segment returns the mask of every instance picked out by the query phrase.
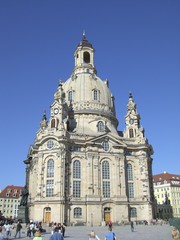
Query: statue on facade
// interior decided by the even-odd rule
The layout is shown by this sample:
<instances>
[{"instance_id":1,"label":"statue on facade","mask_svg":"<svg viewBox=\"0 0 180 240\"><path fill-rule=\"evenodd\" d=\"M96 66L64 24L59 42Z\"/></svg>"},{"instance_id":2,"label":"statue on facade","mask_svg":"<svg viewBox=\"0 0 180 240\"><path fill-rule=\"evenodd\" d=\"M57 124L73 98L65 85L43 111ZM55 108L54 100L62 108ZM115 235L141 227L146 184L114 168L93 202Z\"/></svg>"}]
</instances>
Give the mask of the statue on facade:
<instances>
[{"instance_id":1,"label":"statue on facade","mask_svg":"<svg viewBox=\"0 0 180 240\"><path fill-rule=\"evenodd\" d=\"M20 202L20 206L27 206L27 202L29 193L26 184L22 190L22 197Z\"/></svg>"}]
</instances>

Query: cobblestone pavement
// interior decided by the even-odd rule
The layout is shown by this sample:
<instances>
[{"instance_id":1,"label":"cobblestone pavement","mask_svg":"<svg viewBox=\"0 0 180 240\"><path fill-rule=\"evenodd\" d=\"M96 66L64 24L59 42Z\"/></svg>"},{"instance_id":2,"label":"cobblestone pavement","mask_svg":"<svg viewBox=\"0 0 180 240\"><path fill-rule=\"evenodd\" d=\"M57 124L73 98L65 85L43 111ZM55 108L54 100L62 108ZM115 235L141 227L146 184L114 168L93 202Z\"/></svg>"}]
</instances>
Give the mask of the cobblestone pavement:
<instances>
[{"instance_id":1,"label":"cobblestone pavement","mask_svg":"<svg viewBox=\"0 0 180 240\"><path fill-rule=\"evenodd\" d=\"M163 224L162 226L160 225L139 225L135 226L134 232L131 232L131 230L130 226L114 226L113 229L117 237L117 240L170 240L172 239L171 234L171 227L167 224ZM88 234L92 231L90 230L94 230L96 234L102 240L104 240L104 237L108 230L108 227L91 227L81 226L77 226L75 227L66 227L65 238L65 240L88 240ZM44 240L49 240L49 238L51 234L51 229L48 227L46 227L46 233L42 235ZM22 229L21 239L27 239L25 229ZM15 230L13 230L10 239L15 239L13 238ZM17 240L19 239L18 237Z\"/></svg>"}]
</instances>

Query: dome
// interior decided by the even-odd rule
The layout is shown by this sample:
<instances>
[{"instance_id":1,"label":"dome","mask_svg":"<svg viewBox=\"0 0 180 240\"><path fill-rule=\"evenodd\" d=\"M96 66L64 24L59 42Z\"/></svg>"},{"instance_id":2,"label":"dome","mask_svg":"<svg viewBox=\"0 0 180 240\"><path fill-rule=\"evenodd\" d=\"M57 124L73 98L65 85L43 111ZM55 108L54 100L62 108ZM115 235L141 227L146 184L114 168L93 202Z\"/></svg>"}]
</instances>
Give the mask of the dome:
<instances>
[{"instance_id":1,"label":"dome","mask_svg":"<svg viewBox=\"0 0 180 240\"><path fill-rule=\"evenodd\" d=\"M115 116L114 108L114 104L112 95L108 87L108 83L107 81L103 81L99 78L97 76L93 76L90 74L78 74L80 75L76 75L75 79L72 77L70 78L64 83L63 88L66 93L66 99L67 103L72 104L74 112L75 111L83 111L91 113L99 111L104 112L104 114L111 115Z\"/></svg>"}]
</instances>

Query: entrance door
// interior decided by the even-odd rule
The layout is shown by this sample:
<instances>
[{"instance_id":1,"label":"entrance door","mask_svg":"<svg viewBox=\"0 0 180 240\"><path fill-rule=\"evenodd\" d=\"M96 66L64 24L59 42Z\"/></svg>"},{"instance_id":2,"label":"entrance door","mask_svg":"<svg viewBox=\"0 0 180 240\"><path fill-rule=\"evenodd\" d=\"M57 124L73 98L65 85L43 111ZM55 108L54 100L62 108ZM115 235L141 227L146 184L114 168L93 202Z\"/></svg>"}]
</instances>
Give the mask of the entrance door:
<instances>
[{"instance_id":1,"label":"entrance door","mask_svg":"<svg viewBox=\"0 0 180 240\"><path fill-rule=\"evenodd\" d=\"M51 221L51 208L48 207L43 210L45 210L44 215L44 222L46 223L50 223Z\"/></svg>"},{"instance_id":2,"label":"entrance door","mask_svg":"<svg viewBox=\"0 0 180 240\"><path fill-rule=\"evenodd\" d=\"M104 220L106 223L111 220L110 209L111 208L105 208L104 211Z\"/></svg>"}]
</instances>

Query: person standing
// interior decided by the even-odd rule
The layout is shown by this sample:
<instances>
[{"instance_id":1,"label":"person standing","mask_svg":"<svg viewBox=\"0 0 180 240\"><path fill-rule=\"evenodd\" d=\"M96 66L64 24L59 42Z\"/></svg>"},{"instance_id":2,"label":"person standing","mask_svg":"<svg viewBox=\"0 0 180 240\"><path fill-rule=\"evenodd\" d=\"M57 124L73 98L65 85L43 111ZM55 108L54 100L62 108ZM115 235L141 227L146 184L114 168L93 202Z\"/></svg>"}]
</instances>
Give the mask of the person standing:
<instances>
[{"instance_id":1,"label":"person standing","mask_svg":"<svg viewBox=\"0 0 180 240\"><path fill-rule=\"evenodd\" d=\"M64 222L61 226L61 231L63 238L65 235L65 224Z\"/></svg>"},{"instance_id":2,"label":"person standing","mask_svg":"<svg viewBox=\"0 0 180 240\"><path fill-rule=\"evenodd\" d=\"M57 226L54 230L53 234L50 236L49 240L64 240L63 236L62 235L59 231L59 229Z\"/></svg>"},{"instance_id":3,"label":"person standing","mask_svg":"<svg viewBox=\"0 0 180 240\"><path fill-rule=\"evenodd\" d=\"M134 232L134 223L135 222L131 221L131 231Z\"/></svg>"},{"instance_id":4,"label":"person standing","mask_svg":"<svg viewBox=\"0 0 180 240\"><path fill-rule=\"evenodd\" d=\"M112 231L112 227L109 227L109 231L108 232L105 236L105 240L116 240L116 236L114 232Z\"/></svg>"},{"instance_id":5,"label":"person standing","mask_svg":"<svg viewBox=\"0 0 180 240\"><path fill-rule=\"evenodd\" d=\"M2 233L2 227L0 225L0 240L5 240L5 238L3 234Z\"/></svg>"},{"instance_id":6,"label":"person standing","mask_svg":"<svg viewBox=\"0 0 180 240\"><path fill-rule=\"evenodd\" d=\"M16 228L16 233L14 237L15 239L18 234L19 234L19 238L21 238L21 232L22 226L20 222L18 221Z\"/></svg>"},{"instance_id":7,"label":"person standing","mask_svg":"<svg viewBox=\"0 0 180 240\"><path fill-rule=\"evenodd\" d=\"M4 228L6 232L6 237L4 237L8 240L10 238L11 234L11 226L7 221L4 225Z\"/></svg>"}]
</instances>

